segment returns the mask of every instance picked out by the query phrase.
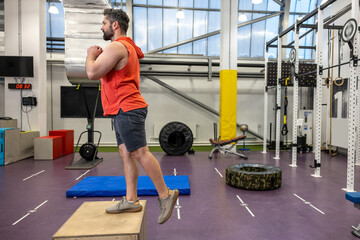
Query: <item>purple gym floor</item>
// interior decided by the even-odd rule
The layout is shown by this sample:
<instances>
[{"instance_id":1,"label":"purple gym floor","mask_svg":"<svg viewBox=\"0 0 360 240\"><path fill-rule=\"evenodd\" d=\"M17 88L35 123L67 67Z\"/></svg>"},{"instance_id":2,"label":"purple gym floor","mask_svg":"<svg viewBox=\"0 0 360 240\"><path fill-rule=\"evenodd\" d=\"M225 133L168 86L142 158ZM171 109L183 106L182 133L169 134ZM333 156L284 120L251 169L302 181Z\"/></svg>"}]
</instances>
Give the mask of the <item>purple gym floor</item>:
<instances>
[{"instance_id":1,"label":"purple gym floor","mask_svg":"<svg viewBox=\"0 0 360 240\"><path fill-rule=\"evenodd\" d=\"M313 164L313 153L298 154L298 167L294 168L290 167L292 153L281 151L280 160L273 160L274 152L263 153L252 151L247 152L249 161L227 154L223 156L217 153L212 160L207 159L209 152L197 152L193 155L177 156L167 156L163 153L153 153L161 165L164 175L173 175L174 167L178 175L189 175L191 195L179 197L179 208L175 209L169 221L163 225L157 225L158 209L156 196L142 197L147 200L147 240L169 240L208 239L216 240L233 239L262 240L293 240L358 239L351 234L352 225L357 226L360 222L360 211L345 199L345 191L341 190L346 186L346 157L339 155L331 158L327 153L322 153L321 179L310 176L315 171L308 166ZM112 201L112 197L100 198L65 198L66 191L86 176L110 176L123 175L122 164L118 153L98 153L105 160L92 170L65 170L72 156L67 156L51 161L36 161L28 159L5 166L0 166L0 239L7 240L40 240L51 239L53 235L84 201ZM283 172L281 189L269 191L247 191L225 185L225 170L228 165L243 162L263 163L280 166ZM356 166L355 183L355 190L360 192L360 168ZM140 175L145 175L141 168Z\"/></svg>"}]
</instances>

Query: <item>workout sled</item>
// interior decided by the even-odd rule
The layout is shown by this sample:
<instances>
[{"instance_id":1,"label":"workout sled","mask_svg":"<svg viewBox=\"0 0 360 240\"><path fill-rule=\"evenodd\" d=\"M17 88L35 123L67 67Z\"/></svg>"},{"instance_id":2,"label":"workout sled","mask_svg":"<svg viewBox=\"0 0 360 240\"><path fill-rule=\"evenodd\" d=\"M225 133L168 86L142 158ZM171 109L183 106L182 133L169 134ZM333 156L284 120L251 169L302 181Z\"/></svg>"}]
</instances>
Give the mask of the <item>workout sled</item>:
<instances>
[{"instance_id":1,"label":"workout sled","mask_svg":"<svg viewBox=\"0 0 360 240\"><path fill-rule=\"evenodd\" d=\"M99 158L97 155L98 151L98 147L102 136L101 132L97 131L91 131L91 134L95 133L95 132L99 134L99 136L98 141L96 145L91 142L88 142L84 144L80 147L79 153L81 157L80 159L74 162L74 158L78 148L79 144L81 138L84 133L88 133L89 135L88 131L83 131L80 135L77 143L70 163L65 169L70 170L84 170L91 169L104 160L102 159L104 158Z\"/></svg>"},{"instance_id":2,"label":"workout sled","mask_svg":"<svg viewBox=\"0 0 360 240\"><path fill-rule=\"evenodd\" d=\"M101 132L94 130L94 121L96 116L96 112L100 91L100 85L97 94L93 114L91 116L84 90L81 83L78 87L81 91L84 98L85 105L87 114L87 119L88 123L86 127L87 130L81 133L75 148L70 164L65 169L69 170L90 169L94 167L98 164L103 161L103 158L97 158L98 149L102 135ZM74 162L74 158L78 148L79 144L81 138L84 133L87 133L88 137L88 141L80 147L79 152L81 157L78 161ZM95 132L99 134L99 136L97 144L94 144L94 134Z\"/></svg>"},{"instance_id":3,"label":"workout sled","mask_svg":"<svg viewBox=\"0 0 360 240\"><path fill-rule=\"evenodd\" d=\"M245 159L246 160L249 158L243 154L239 154L241 153L231 151L236 145L237 142L246 138L246 135L242 135L232 139L222 140L221 141L219 140L217 141L213 139L209 139L209 140L211 144L214 148L211 152L209 156L208 155L209 159L212 159L212 156L214 152L219 151L222 153L227 153L236 155ZM230 148L225 146L229 144L231 144Z\"/></svg>"},{"instance_id":4,"label":"workout sled","mask_svg":"<svg viewBox=\"0 0 360 240\"><path fill-rule=\"evenodd\" d=\"M345 196L347 200L348 200L354 203L354 207L360 209L360 192L347 192ZM360 224L356 227L352 226L353 229L352 234L357 237L360 238Z\"/></svg>"}]
</instances>

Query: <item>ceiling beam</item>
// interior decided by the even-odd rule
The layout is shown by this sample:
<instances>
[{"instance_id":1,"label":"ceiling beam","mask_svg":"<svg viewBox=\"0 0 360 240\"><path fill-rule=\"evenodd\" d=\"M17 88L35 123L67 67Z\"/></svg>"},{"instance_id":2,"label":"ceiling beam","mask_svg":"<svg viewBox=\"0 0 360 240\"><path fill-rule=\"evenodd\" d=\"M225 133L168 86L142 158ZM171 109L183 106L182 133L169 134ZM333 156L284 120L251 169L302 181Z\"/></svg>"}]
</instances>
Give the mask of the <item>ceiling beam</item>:
<instances>
[{"instance_id":1,"label":"ceiling beam","mask_svg":"<svg viewBox=\"0 0 360 240\"><path fill-rule=\"evenodd\" d=\"M281 1L279 0L273 0L274 2L278 4L282 7L284 7L285 4Z\"/></svg>"},{"instance_id":2,"label":"ceiling beam","mask_svg":"<svg viewBox=\"0 0 360 240\"><path fill-rule=\"evenodd\" d=\"M176 47L199 40L209 37L219 34L220 34L220 30L216 30L218 31L215 31L205 34L192 38L176 43L165 46L146 52L146 54L150 54L159 52ZM251 20L238 24L238 28L242 27L261 21L274 17L279 15L281 13L275 13L270 15L269 15L258 18Z\"/></svg>"}]
</instances>

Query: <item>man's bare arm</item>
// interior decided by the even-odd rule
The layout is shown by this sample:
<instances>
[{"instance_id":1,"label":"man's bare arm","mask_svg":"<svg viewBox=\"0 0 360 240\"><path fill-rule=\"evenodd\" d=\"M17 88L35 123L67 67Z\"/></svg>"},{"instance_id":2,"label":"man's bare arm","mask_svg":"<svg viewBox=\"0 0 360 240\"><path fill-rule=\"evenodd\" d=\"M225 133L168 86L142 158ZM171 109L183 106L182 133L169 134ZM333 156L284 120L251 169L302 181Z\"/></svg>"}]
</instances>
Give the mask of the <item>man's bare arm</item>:
<instances>
[{"instance_id":1,"label":"man's bare arm","mask_svg":"<svg viewBox=\"0 0 360 240\"><path fill-rule=\"evenodd\" d=\"M114 42L107 46L104 50L97 46L92 46L87 50L86 67L86 71L87 75L90 80L98 80L114 68L114 67L122 58L126 57L127 51L124 45Z\"/></svg>"}]
</instances>

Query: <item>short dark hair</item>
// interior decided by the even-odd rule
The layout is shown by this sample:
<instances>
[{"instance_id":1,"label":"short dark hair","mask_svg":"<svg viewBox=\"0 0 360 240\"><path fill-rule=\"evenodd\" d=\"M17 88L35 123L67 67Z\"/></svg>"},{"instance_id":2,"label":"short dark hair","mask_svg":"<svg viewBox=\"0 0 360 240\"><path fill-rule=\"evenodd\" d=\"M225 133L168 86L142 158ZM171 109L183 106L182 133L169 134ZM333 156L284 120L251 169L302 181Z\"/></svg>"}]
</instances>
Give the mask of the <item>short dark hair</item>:
<instances>
[{"instance_id":1,"label":"short dark hair","mask_svg":"<svg viewBox=\"0 0 360 240\"><path fill-rule=\"evenodd\" d=\"M129 22L129 18L127 14L121 9L116 9L110 8L108 9L104 9L103 15L107 17L111 24L116 21L117 21L121 29L126 33L128 28Z\"/></svg>"}]
</instances>

